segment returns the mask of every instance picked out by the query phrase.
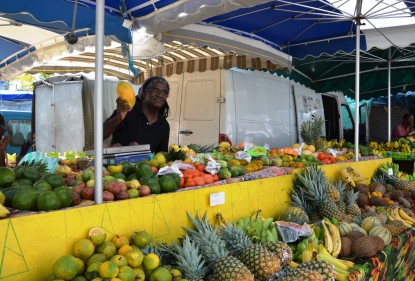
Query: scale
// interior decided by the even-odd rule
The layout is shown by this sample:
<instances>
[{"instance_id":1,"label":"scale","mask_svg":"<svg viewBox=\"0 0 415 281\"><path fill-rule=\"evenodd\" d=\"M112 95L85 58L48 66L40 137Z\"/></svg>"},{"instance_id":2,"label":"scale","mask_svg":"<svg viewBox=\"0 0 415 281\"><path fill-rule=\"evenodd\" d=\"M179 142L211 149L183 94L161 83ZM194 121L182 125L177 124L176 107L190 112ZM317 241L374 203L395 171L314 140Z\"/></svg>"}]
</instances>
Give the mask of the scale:
<instances>
[{"instance_id":1,"label":"scale","mask_svg":"<svg viewBox=\"0 0 415 281\"><path fill-rule=\"evenodd\" d=\"M103 149L103 165L105 166L114 165L118 165L124 162L136 163L142 160L150 160L152 154L150 150L150 144L146 144L144 145L125 146L119 147L109 147ZM93 156L95 153L94 149L90 151L86 151L87 156ZM87 165L89 166L94 165L93 160Z\"/></svg>"}]
</instances>

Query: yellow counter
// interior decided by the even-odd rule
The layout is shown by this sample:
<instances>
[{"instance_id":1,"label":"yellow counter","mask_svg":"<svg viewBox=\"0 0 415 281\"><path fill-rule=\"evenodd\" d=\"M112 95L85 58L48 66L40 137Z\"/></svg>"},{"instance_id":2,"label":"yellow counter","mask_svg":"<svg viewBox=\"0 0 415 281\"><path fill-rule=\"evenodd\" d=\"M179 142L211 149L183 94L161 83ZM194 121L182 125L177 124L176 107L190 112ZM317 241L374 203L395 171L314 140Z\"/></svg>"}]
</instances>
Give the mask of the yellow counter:
<instances>
[{"instance_id":1,"label":"yellow counter","mask_svg":"<svg viewBox=\"0 0 415 281\"><path fill-rule=\"evenodd\" d=\"M191 226L186 215L186 210L193 215L207 212L209 220L214 221L216 214L221 213L225 220L233 221L242 217L251 215L253 211L261 209L264 217L276 216L289 205L293 174L269 178L177 192L83 207L73 208L45 213L23 216L0 220L0 280L15 281L38 281L45 280L52 271L52 266L56 259L63 255L72 253L72 245L78 239L87 237L88 231L94 227L102 227L107 233L107 239L111 239L116 234L130 236L134 231L145 230L151 233L155 240L169 242L183 235L182 226ZM391 162L390 158L321 166L329 178L338 178L340 168L351 166L364 176L370 178L377 167L384 162ZM225 192L225 204L213 207L210 206L210 195L219 192Z\"/></svg>"}]
</instances>

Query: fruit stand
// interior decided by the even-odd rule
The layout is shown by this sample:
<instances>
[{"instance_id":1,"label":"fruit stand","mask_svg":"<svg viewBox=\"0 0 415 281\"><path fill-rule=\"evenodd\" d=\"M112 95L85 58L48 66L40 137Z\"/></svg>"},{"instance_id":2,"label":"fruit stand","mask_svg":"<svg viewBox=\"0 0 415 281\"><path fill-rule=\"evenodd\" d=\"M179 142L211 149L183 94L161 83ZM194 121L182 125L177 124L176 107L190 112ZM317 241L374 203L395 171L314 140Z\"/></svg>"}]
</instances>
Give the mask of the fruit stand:
<instances>
[{"instance_id":1,"label":"fruit stand","mask_svg":"<svg viewBox=\"0 0 415 281\"><path fill-rule=\"evenodd\" d=\"M242 217L251 215L253 211L261 209L264 217L277 217L290 203L290 194L294 174L302 169L294 169L292 174L235 182L219 185L200 188L185 188L175 192L119 201L97 205L81 205L50 212L27 213L6 219L0 220L0 238L2 254L0 258L0 280L16 281L21 280L45 280L50 273L54 262L59 257L70 253L75 241L87 236L90 229L94 227L101 227L111 237L117 234L122 235L128 235L133 232L145 229L158 241L169 242L176 239L184 234L182 226L191 226L186 215L186 211L194 215L207 212L208 219L213 222L219 212L225 220L234 221ZM350 166L360 171L363 177L370 178L377 167L383 163L392 162L390 158L355 161L320 166L328 177L338 177L340 169ZM401 248L407 248L414 244L404 243L413 240L413 229L405 233L406 237L402 236ZM368 272L350 275L357 280L365 280L370 274L378 272L368 265ZM215 202L218 197L222 198Z\"/></svg>"}]
</instances>

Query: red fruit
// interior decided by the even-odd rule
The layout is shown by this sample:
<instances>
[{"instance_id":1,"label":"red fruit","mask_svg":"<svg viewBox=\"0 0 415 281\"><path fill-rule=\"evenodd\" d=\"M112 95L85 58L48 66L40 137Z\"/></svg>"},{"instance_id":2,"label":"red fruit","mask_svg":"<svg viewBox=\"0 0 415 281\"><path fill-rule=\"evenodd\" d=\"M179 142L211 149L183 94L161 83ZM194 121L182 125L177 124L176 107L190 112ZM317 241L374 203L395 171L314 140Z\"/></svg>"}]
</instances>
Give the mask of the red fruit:
<instances>
[{"instance_id":1,"label":"red fruit","mask_svg":"<svg viewBox=\"0 0 415 281\"><path fill-rule=\"evenodd\" d=\"M205 170L205 165L201 164L198 164L196 167L196 169L202 172L206 171Z\"/></svg>"},{"instance_id":2,"label":"red fruit","mask_svg":"<svg viewBox=\"0 0 415 281\"><path fill-rule=\"evenodd\" d=\"M185 186L185 181L184 177L180 177L180 182L179 186L180 188L184 188Z\"/></svg>"},{"instance_id":3,"label":"red fruit","mask_svg":"<svg viewBox=\"0 0 415 281\"><path fill-rule=\"evenodd\" d=\"M214 174L213 176L212 174L213 180L215 182L219 181L219 176L217 174Z\"/></svg>"},{"instance_id":4,"label":"red fruit","mask_svg":"<svg viewBox=\"0 0 415 281\"><path fill-rule=\"evenodd\" d=\"M139 188L139 196L142 197L150 195L151 191L149 187L146 185L141 185Z\"/></svg>"},{"instance_id":5,"label":"red fruit","mask_svg":"<svg viewBox=\"0 0 415 281\"><path fill-rule=\"evenodd\" d=\"M126 191L122 191L120 192L115 196L117 200L122 200L129 199L129 196L127 192Z\"/></svg>"},{"instance_id":6,"label":"red fruit","mask_svg":"<svg viewBox=\"0 0 415 281\"><path fill-rule=\"evenodd\" d=\"M86 184L82 182L83 183L80 183L76 185L72 188L72 191L79 194L80 196L82 191L84 191L82 190L86 188Z\"/></svg>"},{"instance_id":7,"label":"red fruit","mask_svg":"<svg viewBox=\"0 0 415 281\"><path fill-rule=\"evenodd\" d=\"M88 200L94 200L94 188L92 187L87 187L83 189L81 195L82 193L82 198Z\"/></svg>"},{"instance_id":8,"label":"red fruit","mask_svg":"<svg viewBox=\"0 0 415 281\"><path fill-rule=\"evenodd\" d=\"M81 202L81 197L79 193L73 192L72 193L72 199L71 206L75 206L80 204Z\"/></svg>"},{"instance_id":9,"label":"red fruit","mask_svg":"<svg viewBox=\"0 0 415 281\"><path fill-rule=\"evenodd\" d=\"M158 168L154 167L151 167L153 172L153 173L157 173L158 172Z\"/></svg>"},{"instance_id":10,"label":"red fruit","mask_svg":"<svg viewBox=\"0 0 415 281\"><path fill-rule=\"evenodd\" d=\"M107 190L103 191L103 201L114 201L114 194L109 191L105 191Z\"/></svg>"}]
</instances>

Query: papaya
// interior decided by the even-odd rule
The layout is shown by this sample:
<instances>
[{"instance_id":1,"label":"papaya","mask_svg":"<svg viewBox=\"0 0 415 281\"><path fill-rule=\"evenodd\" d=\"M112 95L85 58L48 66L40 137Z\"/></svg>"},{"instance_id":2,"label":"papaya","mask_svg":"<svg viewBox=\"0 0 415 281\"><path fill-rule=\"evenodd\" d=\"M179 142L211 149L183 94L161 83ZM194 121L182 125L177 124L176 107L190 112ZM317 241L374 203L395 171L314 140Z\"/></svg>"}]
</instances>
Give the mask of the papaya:
<instances>
[{"instance_id":1,"label":"papaya","mask_svg":"<svg viewBox=\"0 0 415 281\"><path fill-rule=\"evenodd\" d=\"M52 191L52 189L53 189L51 185L44 180L42 179L34 183L33 187L35 190L44 191Z\"/></svg>"},{"instance_id":2,"label":"papaya","mask_svg":"<svg viewBox=\"0 0 415 281\"><path fill-rule=\"evenodd\" d=\"M42 179L51 185L53 189L63 185L64 184L64 180L63 176L59 174L50 173L46 175L42 178Z\"/></svg>"},{"instance_id":3,"label":"papaya","mask_svg":"<svg viewBox=\"0 0 415 281\"><path fill-rule=\"evenodd\" d=\"M33 182L35 182L41 178L41 174L40 173L37 169L27 166L23 168L23 177L24 179L28 179L32 181Z\"/></svg>"},{"instance_id":4,"label":"papaya","mask_svg":"<svg viewBox=\"0 0 415 281\"><path fill-rule=\"evenodd\" d=\"M53 191L46 191L41 193L38 197L36 202L37 204L37 209L40 211L45 211L56 210L60 208L61 204L60 198L59 198L58 194Z\"/></svg>"},{"instance_id":5,"label":"papaya","mask_svg":"<svg viewBox=\"0 0 415 281\"><path fill-rule=\"evenodd\" d=\"M61 208L65 208L71 206L72 202L72 189L69 187L65 186L61 186L54 189L53 188L53 192L55 192L58 197L60 202L61 202L60 207Z\"/></svg>"},{"instance_id":6,"label":"papaya","mask_svg":"<svg viewBox=\"0 0 415 281\"><path fill-rule=\"evenodd\" d=\"M37 209L37 199L41 192L38 191L33 189L23 189L15 194L12 200L12 208L14 208L20 210L28 210L33 211Z\"/></svg>"},{"instance_id":7,"label":"papaya","mask_svg":"<svg viewBox=\"0 0 415 281\"><path fill-rule=\"evenodd\" d=\"M128 177L129 175L134 173L134 167L132 163L128 162L122 162L121 165L123 166L122 171L123 174Z\"/></svg>"},{"instance_id":8,"label":"papaya","mask_svg":"<svg viewBox=\"0 0 415 281\"><path fill-rule=\"evenodd\" d=\"M128 106L132 108L135 104L136 100L136 96L134 90L129 82L125 81L121 81L119 82L118 82L116 90L117 92L117 97L118 97L127 102Z\"/></svg>"},{"instance_id":9,"label":"papaya","mask_svg":"<svg viewBox=\"0 0 415 281\"><path fill-rule=\"evenodd\" d=\"M19 183L28 185L33 186L33 181L29 179L17 179L12 185L16 183Z\"/></svg>"},{"instance_id":10,"label":"papaya","mask_svg":"<svg viewBox=\"0 0 415 281\"><path fill-rule=\"evenodd\" d=\"M180 184L180 175L175 173L167 173L169 174L165 174L172 177L175 181L177 186L181 185Z\"/></svg>"},{"instance_id":11,"label":"papaya","mask_svg":"<svg viewBox=\"0 0 415 281\"><path fill-rule=\"evenodd\" d=\"M139 181L141 185L147 185L150 189L150 193L153 194L160 194L161 192L161 188L159 183L158 180L155 179L151 177L141 177Z\"/></svg>"},{"instance_id":12,"label":"papaya","mask_svg":"<svg viewBox=\"0 0 415 281\"><path fill-rule=\"evenodd\" d=\"M153 171L151 166L148 161L143 160L139 162L138 162L135 167L135 172L139 178L144 177L149 177L153 175Z\"/></svg>"},{"instance_id":13,"label":"papaya","mask_svg":"<svg viewBox=\"0 0 415 281\"><path fill-rule=\"evenodd\" d=\"M164 175L159 178L159 182L160 188L162 193L173 192L177 190L177 185L175 180L172 176L168 175Z\"/></svg>"},{"instance_id":14,"label":"papaya","mask_svg":"<svg viewBox=\"0 0 415 281\"><path fill-rule=\"evenodd\" d=\"M13 169L6 167L0 167L0 187L7 187L11 185L16 179L16 175Z\"/></svg>"},{"instance_id":15,"label":"papaya","mask_svg":"<svg viewBox=\"0 0 415 281\"><path fill-rule=\"evenodd\" d=\"M2 189L2 191L6 198L5 197L5 201L4 206L11 207L12 207L12 200L15 195L20 191L21 191L21 189L13 187L10 187Z\"/></svg>"}]
</instances>

